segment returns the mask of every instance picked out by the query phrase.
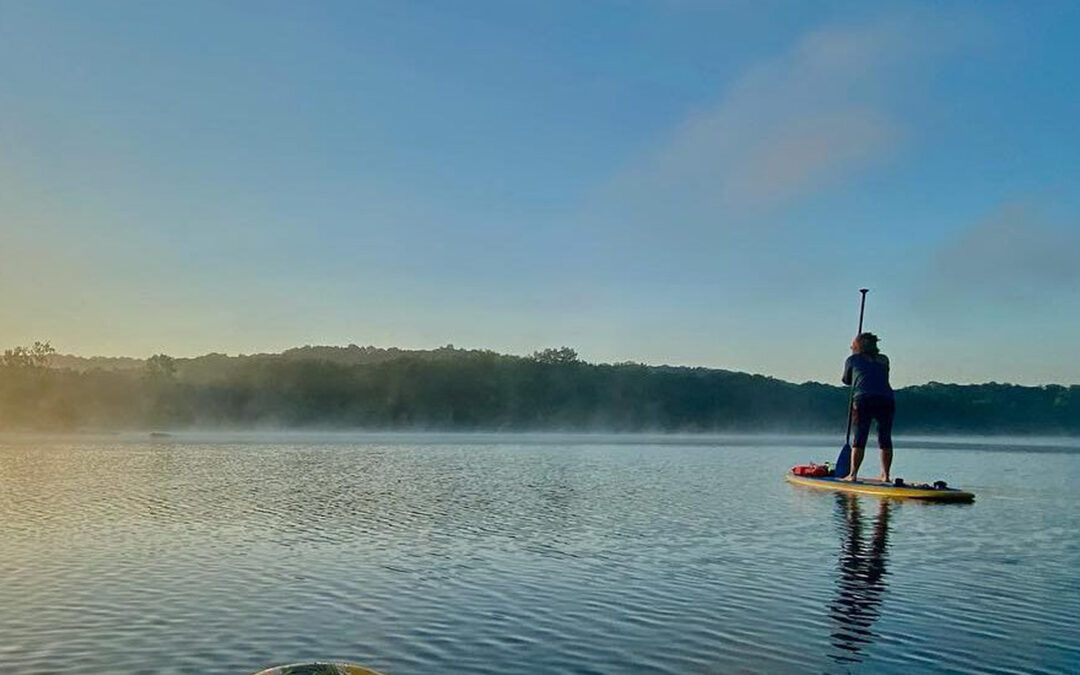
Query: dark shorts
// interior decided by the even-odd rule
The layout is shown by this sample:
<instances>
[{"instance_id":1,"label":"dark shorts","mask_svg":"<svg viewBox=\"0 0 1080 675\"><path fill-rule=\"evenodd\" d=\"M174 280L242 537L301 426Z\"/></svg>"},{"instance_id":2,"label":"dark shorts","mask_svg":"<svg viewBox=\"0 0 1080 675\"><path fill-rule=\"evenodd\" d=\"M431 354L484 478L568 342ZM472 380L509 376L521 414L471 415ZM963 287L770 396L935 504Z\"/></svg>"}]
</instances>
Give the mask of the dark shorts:
<instances>
[{"instance_id":1,"label":"dark shorts","mask_svg":"<svg viewBox=\"0 0 1080 675\"><path fill-rule=\"evenodd\" d=\"M892 429L895 410L895 403L892 398L877 396L865 396L856 398L853 404L853 423L855 427L855 435L853 447L865 448L869 435L871 422L876 420L877 426L878 446L882 449L892 449Z\"/></svg>"}]
</instances>

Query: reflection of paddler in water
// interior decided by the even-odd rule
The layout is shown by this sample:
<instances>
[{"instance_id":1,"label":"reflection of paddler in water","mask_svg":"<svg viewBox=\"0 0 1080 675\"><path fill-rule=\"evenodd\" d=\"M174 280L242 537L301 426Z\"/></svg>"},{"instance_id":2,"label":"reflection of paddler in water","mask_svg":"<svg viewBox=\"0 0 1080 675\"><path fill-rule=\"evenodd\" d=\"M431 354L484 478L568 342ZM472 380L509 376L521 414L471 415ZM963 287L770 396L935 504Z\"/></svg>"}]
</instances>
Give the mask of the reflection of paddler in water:
<instances>
[{"instance_id":1,"label":"reflection of paddler in water","mask_svg":"<svg viewBox=\"0 0 1080 675\"><path fill-rule=\"evenodd\" d=\"M886 587L885 578L886 570L888 521L891 505L888 500L879 500L872 531L868 537L864 530L864 521L859 497L848 494L837 494L837 519L843 528L844 542L839 561L840 578L837 583L837 595L830 608L830 616L836 624L836 630L832 633L833 657L838 662L861 662L860 651L873 641L872 625L879 616L879 609Z\"/></svg>"}]
</instances>

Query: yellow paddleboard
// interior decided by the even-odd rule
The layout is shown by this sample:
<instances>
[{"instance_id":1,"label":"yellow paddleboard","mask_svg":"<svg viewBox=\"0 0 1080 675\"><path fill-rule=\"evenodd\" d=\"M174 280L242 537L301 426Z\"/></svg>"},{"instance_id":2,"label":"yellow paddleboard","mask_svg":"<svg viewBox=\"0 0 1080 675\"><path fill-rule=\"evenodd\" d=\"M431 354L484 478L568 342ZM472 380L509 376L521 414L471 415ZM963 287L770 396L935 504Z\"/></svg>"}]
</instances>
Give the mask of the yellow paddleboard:
<instances>
[{"instance_id":1,"label":"yellow paddleboard","mask_svg":"<svg viewBox=\"0 0 1080 675\"><path fill-rule=\"evenodd\" d=\"M973 493L953 488L939 488L905 485L899 486L874 480L863 480L852 482L844 481L834 477L816 477L802 476L789 473L785 476L788 482L812 488L857 493L882 497L914 499L926 501L957 502L971 502L975 499Z\"/></svg>"}]
</instances>

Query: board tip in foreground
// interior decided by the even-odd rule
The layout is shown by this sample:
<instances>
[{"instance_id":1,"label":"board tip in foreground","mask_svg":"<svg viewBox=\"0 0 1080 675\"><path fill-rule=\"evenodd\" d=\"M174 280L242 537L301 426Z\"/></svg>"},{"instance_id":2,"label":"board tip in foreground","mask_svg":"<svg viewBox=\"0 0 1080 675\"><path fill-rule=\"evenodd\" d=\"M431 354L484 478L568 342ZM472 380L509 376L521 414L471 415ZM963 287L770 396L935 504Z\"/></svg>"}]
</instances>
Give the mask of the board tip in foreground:
<instances>
[{"instance_id":1,"label":"board tip in foreground","mask_svg":"<svg viewBox=\"0 0 1080 675\"><path fill-rule=\"evenodd\" d=\"M372 670L356 664L340 662L314 662L310 663L301 663L272 667L259 671L253 675L383 675L377 671Z\"/></svg>"}]
</instances>

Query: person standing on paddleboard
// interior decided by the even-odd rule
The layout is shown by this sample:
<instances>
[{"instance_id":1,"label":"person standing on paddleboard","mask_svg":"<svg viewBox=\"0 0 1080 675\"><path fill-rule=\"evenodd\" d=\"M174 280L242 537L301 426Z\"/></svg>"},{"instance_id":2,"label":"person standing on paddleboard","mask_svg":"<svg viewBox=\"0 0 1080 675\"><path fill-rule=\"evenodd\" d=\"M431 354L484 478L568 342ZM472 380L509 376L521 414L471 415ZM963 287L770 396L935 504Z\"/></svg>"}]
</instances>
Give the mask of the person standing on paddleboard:
<instances>
[{"instance_id":1,"label":"person standing on paddleboard","mask_svg":"<svg viewBox=\"0 0 1080 675\"><path fill-rule=\"evenodd\" d=\"M868 439L871 422L876 420L878 443L881 452L882 472L880 478L883 482L889 482L893 451L892 428L895 411L894 393L889 382L890 360L878 350L879 337L867 331L856 336L851 345L852 355L847 358L842 378L843 383L853 387L853 420L856 430L853 444L850 473L843 480L856 481Z\"/></svg>"}]
</instances>

